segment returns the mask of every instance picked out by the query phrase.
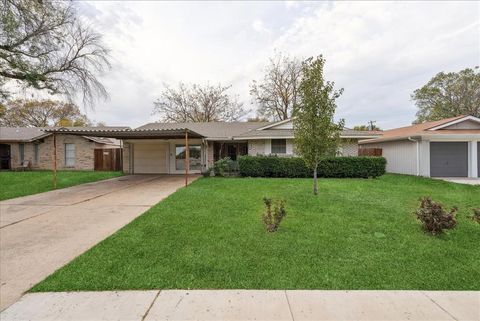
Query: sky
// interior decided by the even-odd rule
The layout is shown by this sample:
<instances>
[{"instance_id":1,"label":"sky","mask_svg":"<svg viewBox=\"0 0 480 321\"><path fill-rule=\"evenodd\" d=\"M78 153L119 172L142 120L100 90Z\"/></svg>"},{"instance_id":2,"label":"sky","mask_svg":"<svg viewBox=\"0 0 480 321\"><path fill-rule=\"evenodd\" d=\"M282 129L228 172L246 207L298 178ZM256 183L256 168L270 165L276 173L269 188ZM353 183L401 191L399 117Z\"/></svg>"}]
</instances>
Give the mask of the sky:
<instances>
[{"instance_id":1,"label":"sky","mask_svg":"<svg viewBox=\"0 0 480 321\"><path fill-rule=\"evenodd\" d=\"M409 125L415 118L416 108L410 96L415 89L419 88L440 71L452 72L480 65L480 2L210 2L94 2L75 2L79 14L98 32L103 35L105 44L111 49L112 69L99 77L110 94L109 100L97 102L93 110L87 110L89 118L111 125L124 125L133 127L158 120L158 116L152 115L153 103L159 96L165 85L176 86L179 82L232 85L228 93L238 96L253 117L257 108L248 92L253 79L261 80L268 59L277 51L301 59L322 54L326 58L325 76L327 80L334 81L337 88L344 88L344 94L338 100L336 118L345 118L347 126L366 124L370 119L383 129Z\"/></svg>"}]
</instances>

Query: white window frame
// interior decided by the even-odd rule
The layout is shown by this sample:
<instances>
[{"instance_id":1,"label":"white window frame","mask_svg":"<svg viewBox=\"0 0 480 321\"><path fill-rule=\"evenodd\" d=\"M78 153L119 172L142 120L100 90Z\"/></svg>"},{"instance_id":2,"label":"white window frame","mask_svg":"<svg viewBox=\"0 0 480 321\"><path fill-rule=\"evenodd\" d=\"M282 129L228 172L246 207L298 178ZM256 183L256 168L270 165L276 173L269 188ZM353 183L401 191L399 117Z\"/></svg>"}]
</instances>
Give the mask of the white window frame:
<instances>
[{"instance_id":1,"label":"white window frame","mask_svg":"<svg viewBox=\"0 0 480 321\"><path fill-rule=\"evenodd\" d=\"M66 143L64 144L65 152L65 160L64 158L65 163L65 167L75 167L76 163L76 149L75 144L71 143ZM68 154L70 153L68 152L73 152L73 156ZM69 147L74 147L70 150L69 151Z\"/></svg>"}]
</instances>

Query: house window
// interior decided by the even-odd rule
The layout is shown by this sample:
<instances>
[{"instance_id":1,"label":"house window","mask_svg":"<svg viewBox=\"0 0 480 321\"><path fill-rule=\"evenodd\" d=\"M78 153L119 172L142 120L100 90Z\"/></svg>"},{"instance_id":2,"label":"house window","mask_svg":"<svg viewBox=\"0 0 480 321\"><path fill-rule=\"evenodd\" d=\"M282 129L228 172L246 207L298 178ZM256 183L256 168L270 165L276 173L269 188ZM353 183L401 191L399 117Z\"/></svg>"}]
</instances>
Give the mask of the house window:
<instances>
[{"instance_id":1,"label":"house window","mask_svg":"<svg viewBox=\"0 0 480 321\"><path fill-rule=\"evenodd\" d=\"M74 167L75 165L75 144L69 143L67 144L65 144L65 166L68 167Z\"/></svg>"},{"instance_id":2,"label":"house window","mask_svg":"<svg viewBox=\"0 0 480 321\"><path fill-rule=\"evenodd\" d=\"M271 153L274 154L286 154L286 139L272 139L271 142Z\"/></svg>"},{"instance_id":3,"label":"house window","mask_svg":"<svg viewBox=\"0 0 480 321\"><path fill-rule=\"evenodd\" d=\"M35 165L38 164L39 160L39 144L34 144L34 160L33 160Z\"/></svg>"},{"instance_id":4,"label":"house window","mask_svg":"<svg viewBox=\"0 0 480 321\"><path fill-rule=\"evenodd\" d=\"M189 170L201 170L201 145L189 145ZM175 147L176 157L175 162L176 170L185 170L185 154L186 150L185 145L176 145Z\"/></svg>"},{"instance_id":5,"label":"house window","mask_svg":"<svg viewBox=\"0 0 480 321\"><path fill-rule=\"evenodd\" d=\"M19 153L20 163L22 164L24 161L24 153L25 145L23 144L19 144Z\"/></svg>"}]
</instances>

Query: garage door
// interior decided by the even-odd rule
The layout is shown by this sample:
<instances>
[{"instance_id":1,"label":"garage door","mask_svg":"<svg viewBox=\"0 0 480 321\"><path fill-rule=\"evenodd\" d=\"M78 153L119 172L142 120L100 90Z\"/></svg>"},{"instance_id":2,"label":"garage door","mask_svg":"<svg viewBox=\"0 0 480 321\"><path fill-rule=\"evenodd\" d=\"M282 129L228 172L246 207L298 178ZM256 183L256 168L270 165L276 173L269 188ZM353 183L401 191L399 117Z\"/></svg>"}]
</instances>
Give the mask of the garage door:
<instances>
[{"instance_id":1,"label":"garage door","mask_svg":"<svg viewBox=\"0 0 480 321\"><path fill-rule=\"evenodd\" d=\"M432 177L468 177L468 142L430 142L430 173Z\"/></svg>"},{"instance_id":2,"label":"garage door","mask_svg":"<svg viewBox=\"0 0 480 321\"><path fill-rule=\"evenodd\" d=\"M167 173L168 144L134 144L134 173L138 174L145 173L143 174L160 173Z\"/></svg>"}]
</instances>

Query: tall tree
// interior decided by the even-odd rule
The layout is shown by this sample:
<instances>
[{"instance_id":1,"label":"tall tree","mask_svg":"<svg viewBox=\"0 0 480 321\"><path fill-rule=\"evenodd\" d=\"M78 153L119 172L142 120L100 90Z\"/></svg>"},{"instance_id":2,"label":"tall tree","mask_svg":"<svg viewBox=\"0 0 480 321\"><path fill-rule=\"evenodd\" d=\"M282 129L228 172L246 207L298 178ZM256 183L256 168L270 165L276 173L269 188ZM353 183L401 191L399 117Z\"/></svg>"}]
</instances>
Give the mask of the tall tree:
<instances>
[{"instance_id":1,"label":"tall tree","mask_svg":"<svg viewBox=\"0 0 480 321\"><path fill-rule=\"evenodd\" d=\"M46 91L52 94L60 94L71 98L80 92L84 102L91 105L96 97L107 98L107 91L98 79L97 74L109 68L108 51L102 42L102 38L100 34L94 32L79 19L75 11L73 2L29 0L3 0L0 12L0 94L5 98L11 96L6 87L12 82L23 87Z\"/></svg>"},{"instance_id":2,"label":"tall tree","mask_svg":"<svg viewBox=\"0 0 480 321\"><path fill-rule=\"evenodd\" d=\"M335 101L343 92L343 88L338 90L334 90L334 82L324 80L324 71L325 59L321 55L315 58L309 58L302 63L303 77L299 87L298 103L295 105L293 122L296 152L305 160L308 167L312 169L314 178L313 191L314 195L318 195L318 185L317 172L319 163L323 157L336 155L340 142L340 134L345 122L341 119L339 123L334 123L334 116L337 105Z\"/></svg>"},{"instance_id":3,"label":"tall tree","mask_svg":"<svg viewBox=\"0 0 480 321\"><path fill-rule=\"evenodd\" d=\"M250 93L253 99L259 106L258 111L258 115L272 120L284 120L290 118L292 114L293 108L296 103L298 94L298 89L302 74L302 64L300 60L285 55L277 51L274 57L270 58L268 66L265 69L265 73L262 81L258 82L254 80L251 85L250 89Z\"/></svg>"},{"instance_id":4,"label":"tall tree","mask_svg":"<svg viewBox=\"0 0 480 321\"><path fill-rule=\"evenodd\" d=\"M162 121L169 122L199 122L222 121L233 121L237 120L246 114L242 103L239 102L237 96L230 96L227 92L232 86L212 85L208 84L204 85L179 83L178 88L173 88L166 86L159 99L154 102L153 114L159 114Z\"/></svg>"},{"instance_id":5,"label":"tall tree","mask_svg":"<svg viewBox=\"0 0 480 321\"><path fill-rule=\"evenodd\" d=\"M0 116L0 125L11 127L37 127L60 126L68 127L79 126L87 126L91 123L86 116L81 113L79 107L71 103L67 103L58 101L46 100L15 100L7 102L4 106L5 110L4 114Z\"/></svg>"},{"instance_id":6,"label":"tall tree","mask_svg":"<svg viewBox=\"0 0 480 321\"><path fill-rule=\"evenodd\" d=\"M480 118L480 70L478 66L473 69L467 68L458 72L453 72L447 73L441 72L436 75L424 86L414 91L411 96L418 108L415 123L421 123L427 121L432 121L462 115L472 115Z\"/></svg>"}]
</instances>

